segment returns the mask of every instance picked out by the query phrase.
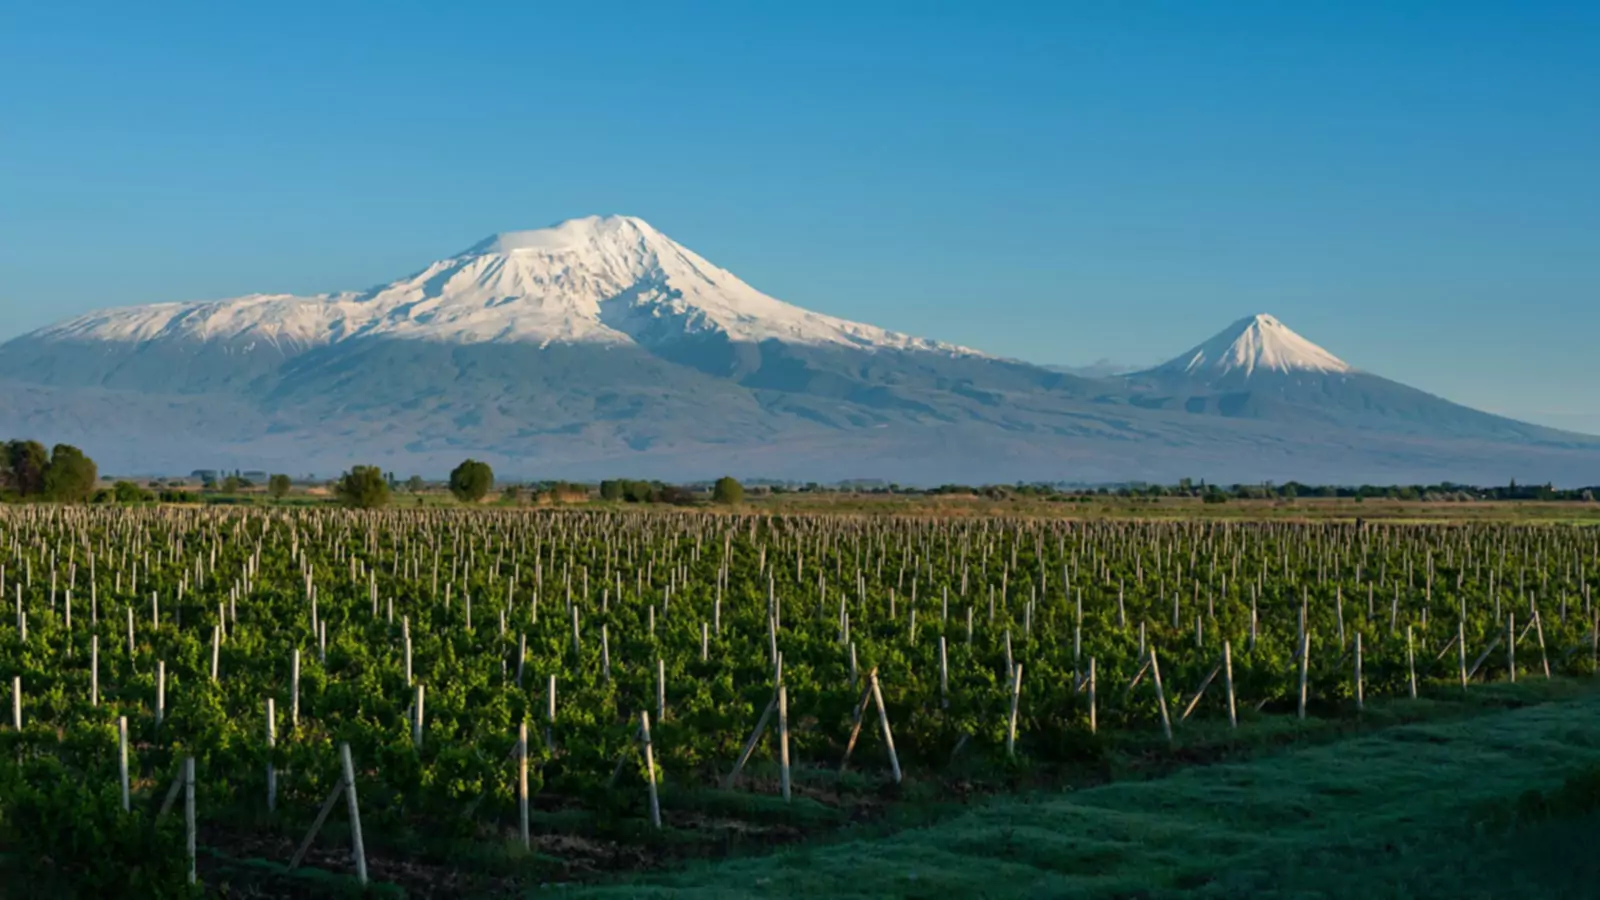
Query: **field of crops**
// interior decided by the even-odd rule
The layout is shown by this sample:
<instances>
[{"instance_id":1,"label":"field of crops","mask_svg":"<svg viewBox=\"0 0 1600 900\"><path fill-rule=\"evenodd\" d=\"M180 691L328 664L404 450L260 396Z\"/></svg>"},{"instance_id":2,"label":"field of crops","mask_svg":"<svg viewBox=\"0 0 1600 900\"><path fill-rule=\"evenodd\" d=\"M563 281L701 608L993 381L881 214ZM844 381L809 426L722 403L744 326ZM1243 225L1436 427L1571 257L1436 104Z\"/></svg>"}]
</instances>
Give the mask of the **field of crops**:
<instances>
[{"instance_id":1,"label":"field of crops","mask_svg":"<svg viewBox=\"0 0 1600 900\"><path fill-rule=\"evenodd\" d=\"M1575 527L1111 522L680 513L107 509L36 506L0 510L0 592L13 609L0 618L0 684L10 696L0 746L0 850L13 864L94 892L179 893L192 871L184 821L194 821L197 845L282 863L321 812L329 822L301 865L365 874L365 857L423 859L452 840L534 848L520 867L514 852L490 868L522 884L579 847L561 824L598 814L613 845L659 848L667 834L727 828L726 814L699 796L726 796L735 766L749 758L739 789L815 807L839 801L842 784L892 803L895 783L939 779L958 766L1061 771L1092 761L1110 733L1180 734L1198 720L1356 716L1367 699L1469 689L1474 682L1594 673L1600 531ZM346 746L354 791L342 791Z\"/></svg>"}]
</instances>

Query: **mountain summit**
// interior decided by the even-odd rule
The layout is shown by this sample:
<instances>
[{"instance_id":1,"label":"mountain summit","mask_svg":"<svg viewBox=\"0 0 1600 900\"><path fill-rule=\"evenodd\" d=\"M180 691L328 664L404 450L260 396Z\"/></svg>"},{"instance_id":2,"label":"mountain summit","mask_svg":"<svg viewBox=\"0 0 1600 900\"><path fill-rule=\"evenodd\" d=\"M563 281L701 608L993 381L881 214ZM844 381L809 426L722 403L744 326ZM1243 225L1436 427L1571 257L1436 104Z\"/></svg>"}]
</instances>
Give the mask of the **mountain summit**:
<instances>
[{"instance_id":1,"label":"mountain summit","mask_svg":"<svg viewBox=\"0 0 1600 900\"><path fill-rule=\"evenodd\" d=\"M1321 374L1352 372L1352 367L1329 352L1293 331L1269 314L1262 313L1238 320L1211 338L1152 371L1163 375L1176 374L1215 381L1230 376L1247 379L1258 373L1277 373L1312 372Z\"/></svg>"},{"instance_id":2,"label":"mountain summit","mask_svg":"<svg viewBox=\"0 0 1600 900\"><path fill-rule=\"evenodd\" d=\"M636 218L608 216L569 220L541 230L503 232L371 290L300 296L259 294L210 302L156 304L84 315L0 344L0 433L83 445L111 472L173 473L201 467L331 474L354 464L380 464L388 471L443 474L469 454L511 477L700 479L729 474L823 481L862 478L914 483L1165 481L1195 475L1218 481L1429 482L1582 481L1600 470L1600 442L1471 410L1351 367L1267 315L1249 316L1156 370L1108 378L1056 371L806 310L768 296ZM1001 309L1004 296L980 298Z\"/></svg>"},{"instance_id":3,"label":"mountain summit","mask_svg":"<svg viewBox=\"0 0 1600 900\"><path fill-rule=\"evenodd\" d=\"M397 281L362 292L310 296L260 295L204 303L164 304L106 311L75 318L35 333L34 338L85 341L143 341L163 337L262 346L311 347L359 338L390 337L464 344L508 342L542 345L581 343L658 345L688 338L718 338L742 344L773 340L796 344L967 353L971 351L809 311L769 297L676 242L641 219L625 216L593 216L565 221L544 229L500 233Z\"/></svg>"}]
</instances>

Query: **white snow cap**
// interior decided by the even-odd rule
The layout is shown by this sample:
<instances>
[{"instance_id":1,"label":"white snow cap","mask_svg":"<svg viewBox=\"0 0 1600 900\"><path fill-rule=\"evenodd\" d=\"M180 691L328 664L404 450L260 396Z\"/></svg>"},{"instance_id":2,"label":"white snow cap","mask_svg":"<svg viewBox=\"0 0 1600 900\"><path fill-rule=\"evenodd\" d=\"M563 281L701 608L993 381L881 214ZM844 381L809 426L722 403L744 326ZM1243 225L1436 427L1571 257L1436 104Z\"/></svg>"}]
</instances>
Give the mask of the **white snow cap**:
<instances>
[{"instance_id":1,"label":"white snow cap","mask_svg":"<svg viewBox=\"0 0 1600 900\"><path fill-rule=\"evenodd\" d=\"M1294 332L1271 315L1262 313L1239 320L1208 340L1158 368L1159 372L1216 377L1240 371L1247 377L1259 372L1291 373L1298 372L1340 373L1354 371L1352 367L1326 350Z\"/></svg>"},{"instance_id":2,"label":"white snow cap","mask_svg":"<svg viewBox=\"0 0 1600 900\"><path fill-rule=\"evenodd\" d=\"M452 342L653 344L678 338L719 333L732 340L755 342L771 339L798 344L923 350L970 355L973 351L805 310L769 297L662 234L643 220L626 216L595 216L565 221L544 229L501 233L397 281L360 293L327 294L308 297L255 296L223 301L136 307L93 314L46 328L35 337L80 340L143 341L163 336L206 340L260 338L306 346L372 335Z\"/></svg>"}]
</instances>

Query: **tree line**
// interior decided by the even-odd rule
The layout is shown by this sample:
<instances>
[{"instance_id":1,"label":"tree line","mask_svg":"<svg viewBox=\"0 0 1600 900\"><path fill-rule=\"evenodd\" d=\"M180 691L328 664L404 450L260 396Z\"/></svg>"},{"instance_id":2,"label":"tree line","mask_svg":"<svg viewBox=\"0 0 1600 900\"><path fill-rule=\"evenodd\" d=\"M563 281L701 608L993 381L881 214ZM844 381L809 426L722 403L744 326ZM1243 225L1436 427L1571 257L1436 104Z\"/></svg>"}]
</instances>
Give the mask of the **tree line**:
<instances>
[{"instance_id":1,"label":"tree line","mask_svg":"<svg viewBox=\"0 0 1600 900\"><path fill-rule=\"evenodd\" d=\"M4 443L0 459L0 495L7 499L28 501L83 502L93 498L98 486L99 476L97 465L77 447L67 444L57 444L48 451L41 442L30 440L12 440Z\"/></svg>"}]
</instances>

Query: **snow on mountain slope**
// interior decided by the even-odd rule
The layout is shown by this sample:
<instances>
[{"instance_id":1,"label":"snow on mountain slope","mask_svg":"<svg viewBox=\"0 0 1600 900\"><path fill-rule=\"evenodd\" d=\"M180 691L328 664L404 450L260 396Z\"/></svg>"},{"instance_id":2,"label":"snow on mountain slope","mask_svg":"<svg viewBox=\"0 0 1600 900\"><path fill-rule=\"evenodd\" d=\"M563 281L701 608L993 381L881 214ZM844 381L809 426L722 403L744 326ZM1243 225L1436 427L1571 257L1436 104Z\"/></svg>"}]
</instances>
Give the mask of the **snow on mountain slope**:
<instances>
[{"instance_id":1,"label":"snow on mountain slope","mask_svg":"<svg viewBox=\"0 0 1600 900\"><path fill-rule=\"evenodd\" d=\"M921 350L976 355L973 351L804 310L765 295L634 217L612 216L570 220L546 229L499 234L410 276L360 294L341 293L314 296L260 295L216 302L152 305L90 314L35 332L34 339L127 342L180 338L210 341L262 340L308 347L360 337L385 336L450 342L585 343L653 345L686 338L720 335L737 342L779 341L798 344Z\"/></svg>"},{"instance_id":2,"label":"snow on mountain slope","mask_svg":"<svg viewBox=\"0 0 1600 900\"><path fill-rule=\"evenodd\" d=\"M1213 337L1155 369L1151 373L1215 379L1229 375L1247 378L1257 373L1291 373L1295 372L1346 373L1355 369L1331 353L1296 333L1269 314L1258 314L1237 321Z\"/></svg>"}]
</instances>

